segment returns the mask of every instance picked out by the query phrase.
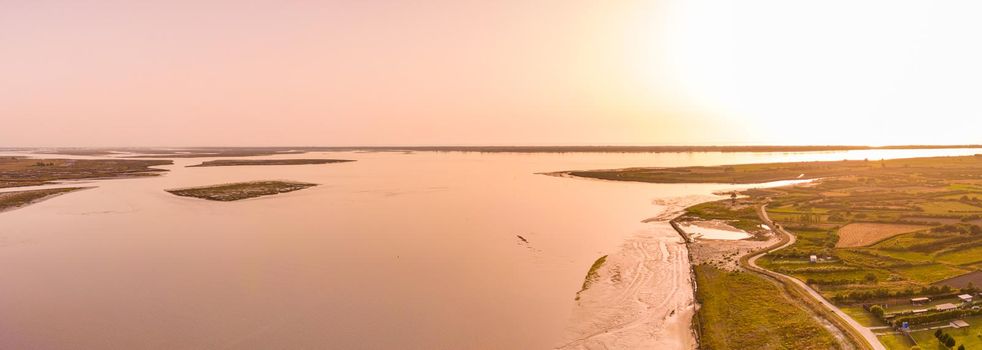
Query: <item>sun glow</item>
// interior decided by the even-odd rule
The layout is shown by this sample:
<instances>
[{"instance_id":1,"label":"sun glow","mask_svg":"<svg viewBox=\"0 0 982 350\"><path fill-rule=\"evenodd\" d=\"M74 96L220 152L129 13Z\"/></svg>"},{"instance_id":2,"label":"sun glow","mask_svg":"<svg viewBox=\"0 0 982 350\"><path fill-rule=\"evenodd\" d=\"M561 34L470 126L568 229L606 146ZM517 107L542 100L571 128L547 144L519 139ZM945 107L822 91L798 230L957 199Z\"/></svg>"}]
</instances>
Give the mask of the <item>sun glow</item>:
<instances>
[{"instance_id":1,"label":"sun glow","mask_svg":"<svg viewBox=\"0 0 982 350\"><path fill-rule=\"evenodd\" d=\"M915 142L943 144L971 140L967 130L951 129L925 138L925 124L948 123L975 127L982 126L979 115L982 110L974 97L980 92L982 50L976 45L967 45L982 28L969 14L978 12L980 5L970 4L976 11L965 9L970 3L940 5L930 2L867 1L863 2L816 2L808 3L764 0L721 3L713 1L675 1L668 6L658 44L666 56L664 69L675 77L690 99L717 114L740 122L772 143L801 144L902 144Z\"/></svg>"}]
</instances>

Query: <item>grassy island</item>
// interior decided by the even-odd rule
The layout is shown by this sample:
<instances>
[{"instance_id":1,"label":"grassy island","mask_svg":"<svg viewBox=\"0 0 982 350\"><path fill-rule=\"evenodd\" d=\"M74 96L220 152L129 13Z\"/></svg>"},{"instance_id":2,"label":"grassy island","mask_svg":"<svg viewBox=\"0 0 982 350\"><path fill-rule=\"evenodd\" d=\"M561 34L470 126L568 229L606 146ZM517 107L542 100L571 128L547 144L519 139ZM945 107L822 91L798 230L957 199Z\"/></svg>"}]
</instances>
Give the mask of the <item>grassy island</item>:
<instances>
[{"instance_id":1,"label":"grassy island","mask_svg":"<svg viewBox=\"0 0 982 350\"><path fill-rule=\"evenodd\" d=\"M162 169L156 169L151 167L173 164L171 160L140 160L118 159L41 159L21 157L1 157L0 162L0 188L41 185L54 183L59 180L72 180L134 176L152 176L167 171Z\"/></svg>"},{"instance_id":2,"label":"grassy island","mask_svg":"<svg viewBox=\"0 0 982 350\"><path fill-rule=\"evenodd\" d=\"M199 187L165 190L175 195L187 197L192 197L216 201L233 201L245 199L291 192L304 189L315 186L316 184L297 182L273 181L257 181L253 182L234 183Z\"/></svg>"},{"instance_id":3,"label":"grassy island","mask_svg":"<svg viewBox=\"0 0 982 350\"><path fill-rule=\"evenodd\" d=\"M66 188L44 189L6 192L0 192L0 212L16 209L35 203L63 194L82 189L84 188L74 187L72 188Z\"/></svg>"},{"instance_id":4,"label":"grassy island","mask_svg":"<svg viewBox=\"0 0 982 350\"><path fill-rule=\"evenodd\" d=\"M283 165L305 165L326 164L337 163L354 162L354 160L334 159L250 159L246 160L238 159L224 159L222 160L218 160L206 161L196 165L191 165L187 167L206 167L229 166L260 166Z\"/></svg>"}]
</instances>

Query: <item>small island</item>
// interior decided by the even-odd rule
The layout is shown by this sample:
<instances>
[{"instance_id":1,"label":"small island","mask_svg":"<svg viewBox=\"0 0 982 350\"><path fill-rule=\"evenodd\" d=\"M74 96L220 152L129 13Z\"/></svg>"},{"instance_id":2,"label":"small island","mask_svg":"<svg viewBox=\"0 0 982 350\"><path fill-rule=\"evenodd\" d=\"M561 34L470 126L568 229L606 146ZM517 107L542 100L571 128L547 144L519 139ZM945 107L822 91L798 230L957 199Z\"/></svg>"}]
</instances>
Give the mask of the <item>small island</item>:
<instances>
[{"instance_id":1,"label":"small island","mask_svg":"<svg viewBox=\"0 0 982 350\"><path fill-rule=\"evenodd\" d=\"M70 188L60 188L44 189L4 192L0 192L0 212L12 210L27 206L59 195L78 190L83 189L82 187L74 187Z\"/></svg>"},{"instance_id":2,"label":"small island","mask_svg":"<svg viewBox=\"0 0 982 350\"><path fill-rule=\"evenodd\" d=\"M297 182L275 181L255 181L251 182L233 183L199 187L165 190L168 192L175 195L187 197L192 197L216 201L233 201L290 192L305 189L310 187L317 186L317 184Z\"/></svg>"},{"instance_id":3,"label":"small island","mask_svg":"<svg viewBox=\"0 0 982 350\"><path fill-rule=\"evenodd\" d=\"M218 160L206 161L196 165L191 165L186 167L206 167L229 166L259 166L282 165L303 165L324 164L337 163L354 162L354 160L336 159L224 159Z\"/></svg>"}]
</instances>

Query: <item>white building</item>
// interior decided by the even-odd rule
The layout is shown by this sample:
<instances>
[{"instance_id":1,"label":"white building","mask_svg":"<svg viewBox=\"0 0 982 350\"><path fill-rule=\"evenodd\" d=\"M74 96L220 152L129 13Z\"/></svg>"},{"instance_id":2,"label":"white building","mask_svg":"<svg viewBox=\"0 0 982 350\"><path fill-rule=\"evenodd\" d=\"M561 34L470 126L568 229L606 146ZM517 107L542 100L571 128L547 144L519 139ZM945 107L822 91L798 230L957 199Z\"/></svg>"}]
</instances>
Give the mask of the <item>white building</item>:
<instances>
[{"instance_id":1,"label":"white building","mask_svg":"<svg viewBox=\"0 0 982 350\"><path fill-rule=\"evenodd\" d=\"M962 301L966 303L970 303L973 301L973 297L971 295L967 294L961 294L963 295L958 295L958 298L962 300Z\"/></svg>"},{"instance_id":2,"label":"white building","mask_svg":"<svg viewBox=\"0 0 982 350\"><path fill-rule=\"evenodd\" d=\"M949 303L945 303L936 306L936 310L939 311L947 311L954 310L958 308L956 305Z\"/></svg>"},{"instance_id":3,"label":"white building","mask_svg":"<svg viewBox=\"0 0 982 350\"><path fill-rule=\"evenodd\" d=\"M924 297L919 297L917 298L913 298L910 300L913 305L918 305L925 304L929 302L930 302L930 298Z\"/></svg>"},{"instance_id":4,"label":"white building","mask_svg":"<svg viewBox=\"0 0 982 350\"><path fill-rule=\"evenodd\" d=\"M811 255L809 259L810 262L813 263L817 263L818 259L816 255Z\"/></svg>"}]
</instances>

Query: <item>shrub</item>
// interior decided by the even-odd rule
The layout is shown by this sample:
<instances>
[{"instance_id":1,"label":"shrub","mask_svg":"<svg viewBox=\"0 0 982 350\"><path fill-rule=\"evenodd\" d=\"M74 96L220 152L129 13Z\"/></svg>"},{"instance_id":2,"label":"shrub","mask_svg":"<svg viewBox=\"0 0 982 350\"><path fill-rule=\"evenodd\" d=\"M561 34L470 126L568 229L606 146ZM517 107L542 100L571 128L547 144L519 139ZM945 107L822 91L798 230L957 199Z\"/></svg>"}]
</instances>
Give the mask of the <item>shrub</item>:
<instances>
[{"instance_id":1,"label":"shrub","mask_svg":"<svg viewBox=\"0 0 982 350\"><path fill-rule=\"evenodd\" d=\"M884 314L885 313L883 308L879 305L875 305L871 307L869 311L878 318L883 318Z\"/></svg>"}]
</instances>

